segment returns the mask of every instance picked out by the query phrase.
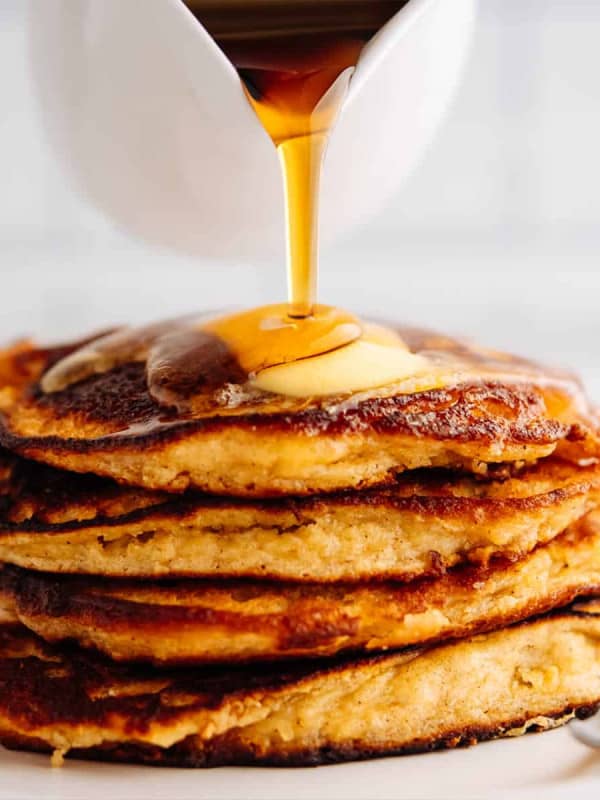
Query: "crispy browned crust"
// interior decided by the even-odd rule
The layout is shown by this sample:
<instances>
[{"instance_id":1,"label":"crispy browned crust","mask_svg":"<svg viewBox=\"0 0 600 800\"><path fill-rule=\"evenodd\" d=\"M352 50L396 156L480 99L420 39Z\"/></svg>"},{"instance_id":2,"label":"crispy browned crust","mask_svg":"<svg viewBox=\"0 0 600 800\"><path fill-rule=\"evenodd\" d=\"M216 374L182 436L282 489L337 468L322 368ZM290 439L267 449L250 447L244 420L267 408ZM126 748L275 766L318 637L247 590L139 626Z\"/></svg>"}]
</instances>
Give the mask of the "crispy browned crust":
<instances>
[{"instance_id":1,"label":"crispy browned crust","mask_svg":"<svg viewBox=\"0 0 600 800\"><path fill-rule=\"evenodd\" d=\"M173 409L159 407L147 390L144 364L127 364L90 378L54 394L44 395L36 381L66 350L17 352L13 372L30 377L7 387L1 400L0 444L29 457L78 471L112 475L120 481L178 492L190 485L217 493L251 495L304 494L392 481L396 472L418 466L449 465L482 472L486 463L535 459L547 455L562 441L567 450L575 443L593 453L597 452L596 421L584 412L585 404L577 383L559 384L565 377L547 373L547 382L469 380L455 386L412 394L367 397L352 403L341 397L277 403L224 411L216 406L210 415L194 419L181 418ZM389 466L354 465L350 474L333 475L330 469L324 476L306 461L330 464L332 453L321 454L318 449L338 447L343 441L347 460L375 460L377 442L390 451ZM302 456L291 472L279 473L275 442L298 448ZM232 450L220 454L224 473L217 476L219 460L202 463L197 475L190 465L202 460L202 447L221 443ZM494 360L448 339L447 350L468 352L470 361L483 369ZM243 472L246 460L263 460L264 472ZM526 362L506 357L501 364L508 373L514 364L523 369ZM182 445L192 445L197 451L192 460L181 458ZM237 456L241 475L230 474ZM137 460L144 454L147 468L143 470ZM419 458L410 450L432 451ZM154 460L155 471L147 467Z\"/></svg>"},{"instance_id":2,"label":"crispy browned crust","mask_svg":"<svg viewBox=\"0 0 600 800\"><path fill-rule=\"evenodd\" d=\"M102 451L143 450L186 438L194 434L215 433L234 426L245 431L294 434L306 436L341 436L368 430L378 434L391 434L462 443L490 443L497 441L506 445L553 445L562 440L577 441L584 438L583 425L547 418L543 392L532 385L503 386L490 383L461 385L455 388L434 390L414 394L366 400L339 413L331 414L323 407L314 407L292 414L254 414L210 417L194 420L182 420L158 407L147 393L143 365L132 364L93 378L55 395L44 395L37 389L24 403L40 417L39 428L60 429L60 419L88 423L98 431L98 435L66 436L56 435L26 436L11 428L11 413L4 414L0 438L5 447L24 453L50 451L75 454Z\"/></svg>"},{"instance_id":3,"label":"crispy browned crust","mask_svg":"<svg viewBox=\"0 0 600 800\"><path fill-rule=\"evenodd\" d=\"M185 742L161 752L159 748L145 747L104 747L85 752L74 751L70 756L77 759L88 759L126 763L139 763L152 766L201 768L227 766L313 767L380 758L419 754L474 746L479 743L505 737L511 730L524 729L527 734L543 732L567 723L574 718L585 720L596 714L600 708L600 703L576 707L568 705L544 714L545 724L532 722L528 716L516 717L498 726L481 726L449 732L438 738L417 740L404 747L370 747L359 744L345 746L325 745L319 748L296 750L262 756L249 749L225 750L217 742L203 755L198 754Z\"/></svg>"},{"instance_id":4,"label":"crispy browned crust","mask_svg":"<svg viewBox=\"0 0 600 800\"><path fill-rule=\"evenodd\" d=\"M455 639L499 628L567 604L579 597L600 593L600 516L595 514L517 563L495 561L490 567L460 567L436 580L423 579L406 584L378 583L363 585L301 585L246 581L185 581L150 583L53 576L6 567L0 574L0 593L7 609L12 609L16 619L48 641L75 640L81 645L96 648L117 661L146 661L158 664L225 663L326 656L351 651L378 651Z\"/></svg>"},{"instance_id":5,"label":"crispy browned crust","mask_svg":"<svg viewBox=\"0 0 600 800\"><path fill-rule=\"evenodd\" d=\"M178 703L156 702L155 686L161 686L186 698L185 708L187 712L201 709L218 710L226 698L243 694L274 691L288 684L300 683L307 678L362 664L359 660L298 661L283 665L266 663L252 667L229 665L195 667L191 670L156 670L148 665L120 665L70 645L59 648L48 645L20 625L0 625L0 709L16 716L32 728L50 723L106 723L113 713L132 720L132 727L138 734L148 730L152 722L167 724L181 718L181 707ZM126 688L140 685L141 694ZM363 662L367 663L386 656L375 656Z\"/></svg>"},{"instance_id":6,"label":"crispy browned crust","mask_svg":"<svg viewBox=\"0 0 600 800\"><path fill-rule=\"evenodd\" d=\"M565 610L503 631L443 647L355 660L341 660L319 664L303 662L285 668L263 665L257 668L157 672L140 667L121 667L72 649L51 649L21 629L5 627L0 630L0 741L9 748L46 752L57 750L75 758L133 762L161 766L204 767L226 765L308 766L466 746L488 739L550 729L575 717L587 718L600 708L597 655L590 655L599 635L597 602L589 610ZM267 703L278 713L279 703L314 691L318 708L321 689L344 681L349 691L367 675L394 675L397 681L419 663L419 686L440 663L450 666L453 691L460 691L462 657L468 670L470 653L482 654L496 652L499 645L509 654L513 640L535 672L545 669L544 650L558 646L562 635L571 636L570 643L582 642L587 661L585 667L566 653L565 678L560 701L552 699L552 681L544 688L525 665L518 699L513 702L504 674L498 699L506 710L502 719L485 724L454 725L441 706L443 721L432 734L393 732L377 744L366 738L352 740L342 733L332 741L316 734L310 748L291 741L267 738L269 729L261 730L261 704ZM153 737L203 713L199 731L164 746L152 743ZM76 746L77 737L103 730L112 738L86 747ZM465 696L457 708L467 709L480 698ZM369 714L369 709L349 706L344 713ZM540 652L530 661L529 639ZM221 721L226 714L233 713L232 727ZM514 668L497 663L500 674ZM71 730L76 731L73 749L69 745ZM586 691L587 677L595 688ZM211 720L225 727L221 733ZM372 702L379 702L377 689ZM239 715L241 728L234 723Z\"/></svg>"},{"instance_id":7,"label":"crispy browned crust","mask_svg":"<svg viewBox=\"0 0 600 800\"><path fill-rule=\"evenodd\" d=\"M327 745L312 749L293 750L280 753L258 754L250 749L228 749L226 742L215 740L202 753L197 750L193 737L166 749L145 744L110 744L87 749L73 749L64 755L68 759L113 763L139 764L145 766L169 768L215 768L227 766L300 768L323 766L389 757L395 757L472 747L480 743L512 735L510 731L524 729L524 734L541 733L568 723L574 719L585 720L599 712L599 703L578 706L568 705L544 714L545 723L531 721L529 717L516 717L498 726L480 726L446 733L438 738L420 740L403 747L367 747L359 743L342 747ZM0 730L0 743L9 750L24 751L49 755L53 750L44 742L34 738L24 737Z\"/></svg>"},{"instance_id":8,"label":"crispy browned crust","mask_svg":"<svg viewBox=\"0 0 600 800\"><path fill-rule=\"evenodd\" d=\"M74 530L95 523L117 524L129 518L139 519L168 507L174 513L184 514L190 503L175 504L171 495L130 487L124 487L111 480L90 474L71 473L32 461L26 460L0 448L0 535L18 531L49 533L67 528ZM219 502L218 500L207 497L206 502Z\"/></svg>"},{"instance_id":9,"label":"crispy browned crust","mask_svg":"<svg viewBox=\"0 0 600 800\"><path fill-rule=\"evenodd\" d=\"M500 441L504 443L549 445L567 437L580 438L582 433L571 424L547 417L544 392L532 384L508 386L491 383L466 383L456 387L366 400L333 415L323 404L315 404L304 410L293 413L260 413L212 416L194 420L179 419L175 412L160 408L148 393L143 364L129 364L89 379L56 394L45 395L35 384L20 402L41 416L41 427L60 429L59 420L75 419L96 428L98 435L68 436L27 436L11 430L10 413L5 416L5 430L1 433L5 446L14 448L46 447L65 452L116 451L125 446L136 450L183 438L193 433L214 432L233 426L253 431L282 431L312 436L341 435L368 429L380 434L391 433L462 442ZM132 431L133 426L141 426L142 430Z\"/></svg>"}]
</instances>

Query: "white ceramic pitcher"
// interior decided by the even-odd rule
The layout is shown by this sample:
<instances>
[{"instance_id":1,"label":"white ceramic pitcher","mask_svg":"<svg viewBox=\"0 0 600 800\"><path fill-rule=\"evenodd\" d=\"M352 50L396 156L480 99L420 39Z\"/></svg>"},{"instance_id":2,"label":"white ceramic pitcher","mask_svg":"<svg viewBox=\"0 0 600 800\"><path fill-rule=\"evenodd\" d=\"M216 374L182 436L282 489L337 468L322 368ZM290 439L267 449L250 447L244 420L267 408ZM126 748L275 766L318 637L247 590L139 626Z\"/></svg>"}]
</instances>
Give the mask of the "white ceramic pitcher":
<instances>
[{"instance_id":1,"label":"white ceramic pitcher","mask_svg":"<svg viewBox=\"0 0 600 800\"><path fill-rule=\"evenodd\" d=\"M283 251L284 224L282 183L275 149L249 106L234 68L181 0L30 0L30 25L33 72L46 128L58 160L84 194L124 228L148 241L205 257L257 261ZM327 239L370 217L398 187L403 177L414 166L439 122L457 82L471 32L475 0L411 0L368 45L359 61L341 116L331 138L323 178L322 234Z\"/></svg>"}]
</instances>

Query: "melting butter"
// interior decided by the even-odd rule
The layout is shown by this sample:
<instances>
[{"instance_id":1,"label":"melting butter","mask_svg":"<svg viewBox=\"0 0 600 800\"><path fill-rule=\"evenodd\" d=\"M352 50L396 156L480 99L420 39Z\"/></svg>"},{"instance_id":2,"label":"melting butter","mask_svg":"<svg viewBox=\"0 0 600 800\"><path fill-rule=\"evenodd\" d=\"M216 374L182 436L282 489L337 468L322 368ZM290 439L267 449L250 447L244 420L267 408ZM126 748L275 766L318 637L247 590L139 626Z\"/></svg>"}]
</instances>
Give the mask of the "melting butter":
<instances>
[{"instance_id":1,"label":"melting butter","mask_svg":"<svg viewBox=\"0 0 600 800\"><path fill-rule=\"evenodd\" d=\"M368 341L359 340L330 353L269 368L260 372L251 382L254 387L271 393L296 397L319 396L351 393L383 386L430 373L431 365L427 358L411 353L407 348L388 346Z\"/></svg>"},{"instance_id":2,"label":"melting butter","mask_svg":"<svg viewBox=\"0 0 600 800\"><path fill-rule=\"evenodd\" d=\"M138 329L123 329L94 341L71 353L52 367L41 380L42 389L50 394L126 363L139 362L146 364L146 377L150 393L160 405L184 409L193 406L193 396L208 394L219 386L233 384L278 395L297 398L353 393L414 379L414 385L429 387L436 382L434 365L427 356L413 353L394 330L378 325L367 324L345 311L327 306L316 306L311 317L300 319L289 317L287 305L282 304L252 309L212 319L189 317L146 326Z\"/></svg>"}]
</instances>

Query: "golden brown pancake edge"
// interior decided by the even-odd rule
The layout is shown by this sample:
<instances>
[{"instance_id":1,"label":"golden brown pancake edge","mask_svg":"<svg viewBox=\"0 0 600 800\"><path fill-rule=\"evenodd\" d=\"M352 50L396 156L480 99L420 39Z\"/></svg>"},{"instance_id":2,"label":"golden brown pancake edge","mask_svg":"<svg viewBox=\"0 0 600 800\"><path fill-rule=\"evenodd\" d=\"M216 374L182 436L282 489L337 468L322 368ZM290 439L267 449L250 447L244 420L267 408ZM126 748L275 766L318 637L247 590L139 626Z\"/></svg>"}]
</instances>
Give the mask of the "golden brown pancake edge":
<instances>
[{"instance_id":1,"label":"golden brown pancake edge","mask_svg":"<svg viewBox=\"0 0 600 800\"><path fill-rule=\"evenodd\" d=\"M0 630L0 740L9 747L47 751L79 757L180 766L205 766L247 764L305 765L418 752L475 743L479 740L549 729L578 716L590 716L600 705L599 650L600 608L597 601L531 621L443 646L354 660L345 659L325 665L303 662L286 668L274 667L164 672L114 665L75 649L52 649L18 627ZM481 663L494 663L494 672L480 674Z\"/></svg>"},{"instance_id":2,"label":"golden brown pancake edge","mask_svg":"<svg viewBox=\"0 0 600 800\"><path fill-rule=\"evenodd\" d=\"M241 581L192 581L150 582L73 578L35 573L7 567L0 573L0 592L6 619L15 619L50 642L71 640L100 651L115 661L146 661L157 664L237 662L330 656L349 651L374 652L464 637L514 623L600 591L600 515L596 512L561 536L515 563L497 561L487 567L458 567L439 579L408 582L321 585Z\"/></svg>"},{"instance_id":3,"label":"golden brown pancake edge","mask_svg":"<svg viewBox=\"0 0 600 800\"><path fill-rule=\"evenodd\" d=\"M549 372L547 381L467 380L454 386L409 394L389 394L392 389L366 396L284 401L283 411L271 410L269 404L231 409L217 407L202 418L186 419L172 410L159 408L148 392L143 363L125 364L50 395L43 394L37 382L47 367L68 350L32 350L12 354L14 379L0 393L0 443L28 457L70 470L111 476L124 483L177 492L191 486L217 494L260 496L287 494L298 495L349 488L359 489L392 480L398 472L421 467L446 466L484 473L488 464L537 460L562 447L568 452L575 445L588 454L598 453L596 421L583 411L581 390L572 383L573 395ZM486 356L472 348L472 360L485 374ZM441 339L459 350L454 340Z\"/></svg>"},{"instance_id":4,"label":"golden brown pancake edge","mask_svg":"<svg viewBox=\"0 0 600 800\"><path fill-rule=\"evenodd\" d=\"M173 499L170 495L125 487L92 475L71 474L0 452L0 560L40 571L138 577L239 577L302 581L349 581L371 579L409 579L425 575L440 575L447 569L464 562L485 564L493 557L519 558L538 544L549 541L597 505L600 494L600 467L594 464L583 466L551 458L525 468L512 477L502 471L495 480L432 470L398 476L394 487L300 498L282 498L266 500L225 498L192 493Z\"/></svg>"}]
</instances>

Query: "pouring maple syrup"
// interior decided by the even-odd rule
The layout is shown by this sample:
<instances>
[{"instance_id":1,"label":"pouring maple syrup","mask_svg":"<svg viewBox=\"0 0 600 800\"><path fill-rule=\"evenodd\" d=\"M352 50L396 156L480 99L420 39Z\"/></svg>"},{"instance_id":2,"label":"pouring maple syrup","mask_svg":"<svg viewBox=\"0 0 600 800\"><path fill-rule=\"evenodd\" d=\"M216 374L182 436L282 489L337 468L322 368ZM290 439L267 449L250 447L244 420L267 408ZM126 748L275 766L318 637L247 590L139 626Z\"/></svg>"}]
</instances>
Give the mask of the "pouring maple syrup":
<instances>
[{"instance_id":1,"label":"pouring maple syrup","mask_svg":"<svg viewBox=\"0 0 600 800\"><path fill-rule=\"evenodd\" d=\"M282 2L263 0L234 1L186 0L188 7L203 24L238 70L251 104L278 151L284 180L287 230L288 308L282 310L280 336L265 336L259 326L254 332L254 338L246 339L254 349L258 343L257 336L263 339L261 369L332 351L359 339L363 332L357 318L338 310L317 308L319 190L322 166L328 139L346 95L351 77L366 42L407 0L289 0ZM215 328L216 334L230 334L233 321L230 317L226 322L227 330ZM279 346L270 354L268 341L276 338ZM273 308L264 311L272 321ZM242 326L249 320L244 314ZM243 361L245 355L236 347Z\"/></svg>"},{"instance_id":2,"label":"pouring maple syrup","mask_svg":"<svg viewBox=\"0 0 600 800\"><path fill-rule=\"evenodd\" d=\"M203 372L217 363L211 353L226 348L235 367L235 380L244 383L244 377L257 389L276 394L308 396L371 388L427 369L426 360L411 353L398 336L377 326L367 326L347 311L317 304L318 246L318 207L321 171L328 139L344 100L354 68L367 41L409 0L184 0L190 10L206 28L237 69L252 107L279 153L284 182L287 226L288 303L260 308L211 320L188 319L121 333L96 342L64 359L46 374L41 386L50 393L129 360L146 361L149 390L160 403L179 406L182 392L176 388L184 383L188 394L203 383Z\"/></svg>"}]
</instances>

